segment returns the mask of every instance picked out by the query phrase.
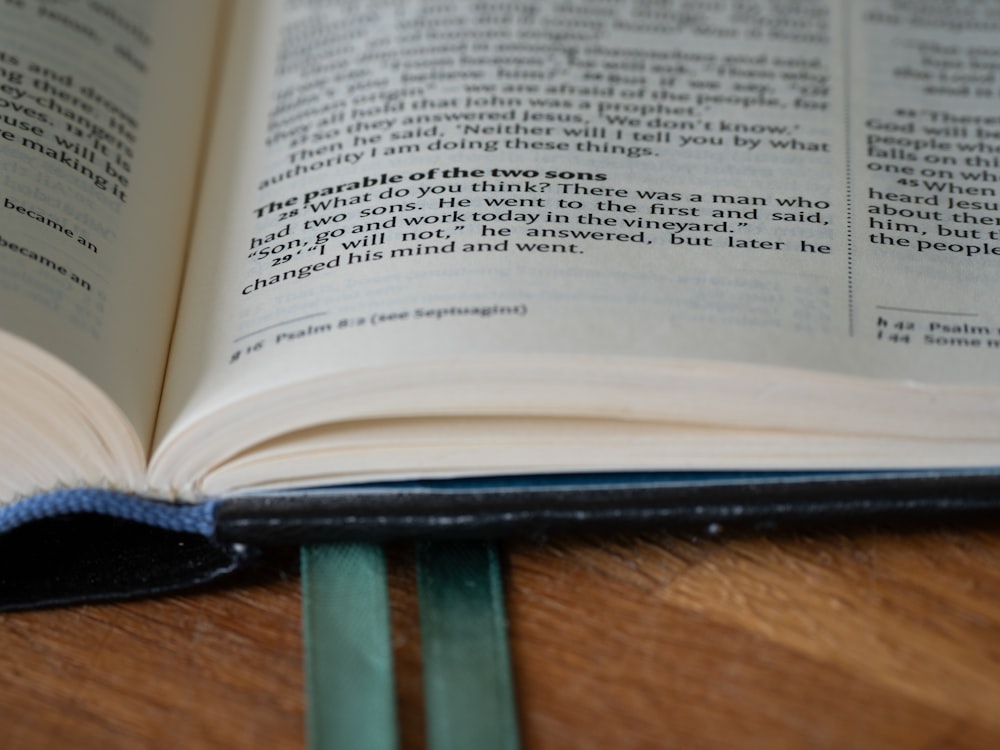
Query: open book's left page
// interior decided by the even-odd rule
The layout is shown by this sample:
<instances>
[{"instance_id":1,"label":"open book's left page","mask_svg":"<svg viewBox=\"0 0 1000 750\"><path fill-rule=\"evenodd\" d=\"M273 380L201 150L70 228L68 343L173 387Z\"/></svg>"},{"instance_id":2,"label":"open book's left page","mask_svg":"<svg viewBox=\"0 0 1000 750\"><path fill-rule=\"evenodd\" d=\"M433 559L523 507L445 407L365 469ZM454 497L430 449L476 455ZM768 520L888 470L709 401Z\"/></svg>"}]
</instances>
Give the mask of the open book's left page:
<instances>
[{"instance_id":1,"label":"open book's left page","mask_svg":"<svg viewBox=\"0 0 1000 750\"><path fill-rule=\"evenodd\" d=\"M175 313L205 123L219 23L220 4L201 0L54 3L41 0L8 0L0 6L0 343L8 353L1 391L11 391L4 442L30 443L34 433L77 431L101 432L105 422L120 425L119 434L134 433L130 439L102 436L100 442L117 442L131 454L131 477L138 477L152 433ZM73 399L104 404L80 415L45 414L66 405L48 400L61 386ZM46 484L43 464L58 448L42 450L30 481ZM18 406L33 389L47 396L35 407ZM53 481L61 485L91 477L60 476ZM66 449L78 455L87 450L65 438ZM92 471L106 475L115 468L107 464ZM4 485L21 481L4 471ZM105 464L125 460L111 454Z\"/></svg>"}]
</instances>

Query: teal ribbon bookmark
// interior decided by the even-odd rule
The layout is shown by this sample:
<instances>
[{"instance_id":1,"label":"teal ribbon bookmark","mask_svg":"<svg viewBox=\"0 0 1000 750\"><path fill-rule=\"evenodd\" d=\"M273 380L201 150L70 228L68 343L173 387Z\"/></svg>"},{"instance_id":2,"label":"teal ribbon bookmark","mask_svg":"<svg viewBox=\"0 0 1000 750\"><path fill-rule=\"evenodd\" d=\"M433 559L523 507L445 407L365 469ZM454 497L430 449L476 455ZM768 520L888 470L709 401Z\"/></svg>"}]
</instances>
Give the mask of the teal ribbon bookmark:
<instances>
[{"instance_id":1,"label":"teal ribbon bookmark","mask_svg":"<svg viewBox=\"0 0 1000 750\"><path fill-rule=\"evenodd\" d=\"M301 576L303 591L303 616L308 742L312 750L396 750L398 745L390 622L385 558L380 545L349 543L303 547L301 553Z\"/></svg>"},{"instance_id":2,"label":"teal ribbon bookmark","mask_svg":"<svg viewBox=\"0 0 1000 750\"><path fill-rule=\"evenodd\" d=\"M496 548L493 544L442 542L418 544L417 565L428 745L431 750L516 750L520 745L506 629L501 566Z\"/></svg>"}]
</instances>

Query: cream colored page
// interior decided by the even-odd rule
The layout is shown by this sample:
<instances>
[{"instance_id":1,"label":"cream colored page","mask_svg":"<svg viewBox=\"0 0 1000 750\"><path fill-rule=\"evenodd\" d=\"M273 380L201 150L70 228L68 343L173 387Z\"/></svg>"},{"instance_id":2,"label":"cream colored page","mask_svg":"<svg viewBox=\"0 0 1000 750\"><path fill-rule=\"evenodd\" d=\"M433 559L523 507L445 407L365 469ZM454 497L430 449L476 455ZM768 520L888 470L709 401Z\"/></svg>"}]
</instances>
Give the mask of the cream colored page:
<instances>
[{"instance_id":1,"label":"cream colored page","mask_svg":"<svg viewBox=\"0 0 1000 750\"><path fill-rule=\"evenodd\" d=\"M177 300L204 119L218 5L204 0L58 3L16 0L0 4L0 326L61 358L108 393L147 444L151 438Z\"/></svg>"},{"instance_id":2,"label":"cream colored page","mask_svg":"<svg viewBox=\"0 0 1000 750\"><path fill-rule=\"evenodd\" d=\"M865 264L864 286L858 286L862 259L872 256L858 195L874 177L861 171L858 134L848 138L845 124L878 111L896 84L865 85L885 78L896 54L906 57L915 20L891 25L871 18L885 3L796 3L694 2L683 6L608 2L471 4L427 2L267 4L230 65L235 79L254 82L216 135L210 212L196 244L162 428L181 434L205 412L265 389L285 389L330 373L477 357L580 355L723 360L938 382L992 382L994 362L981 352L957 352L958 361L930 349L888 347L861 318L875 308L874 291L891 285L896 269ZM940 270L914 255L907 273L934 286ZM876 40L884 57L868 59L859 51Z\"/></svg>"},{"instance_id":3,"label":"cream colored page","mask_svg":"<svg viewBox=\"0 0 1000 750\"><path fill-rule=\"evenodd\" d=\"M965 381L996 385L1000 353L1000 92L1000 4L969 1L946 3L853 2L848 4L850 36L842 44L848 50L854 106L843 114L851 138L848 151L849 203L844 221L851 230L847 259L851 299L849 330L854 339L871 346L862 351L887 363L902 377Z\"/></svg>"}]
</instances>

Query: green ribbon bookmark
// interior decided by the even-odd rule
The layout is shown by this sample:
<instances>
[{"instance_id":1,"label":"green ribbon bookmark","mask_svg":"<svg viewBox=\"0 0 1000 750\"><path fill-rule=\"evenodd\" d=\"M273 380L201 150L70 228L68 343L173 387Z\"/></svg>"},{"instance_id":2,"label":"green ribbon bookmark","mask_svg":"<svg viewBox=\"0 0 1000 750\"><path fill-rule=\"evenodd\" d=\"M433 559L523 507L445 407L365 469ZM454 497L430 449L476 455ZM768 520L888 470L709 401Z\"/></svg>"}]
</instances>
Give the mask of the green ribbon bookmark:
<instances>
[{"instance_id":1,"label":"green ribbon bookmark","mask_svg":"<svg viewBox=\"0 0 1000 750\"><path fill-rule=\"evenodd\" d=\"M383 551L379 545L346 543L304 547L301 552L301 564L308 742L312 750L396 750L398 744L386 567Z\"/></svg>"},{"instance_id":2,"label":"green ribbon bookmark","mask_svg":"<svg viewBox=\"0 0 1000 750\"><path fill-rule=\"evenodd\" d=\"M506 629L501 568L496 548L491 543L422 543L418 546L417 565L428 745L431 750L518 750L519 737Z\"/></svg>"}]
</instances>

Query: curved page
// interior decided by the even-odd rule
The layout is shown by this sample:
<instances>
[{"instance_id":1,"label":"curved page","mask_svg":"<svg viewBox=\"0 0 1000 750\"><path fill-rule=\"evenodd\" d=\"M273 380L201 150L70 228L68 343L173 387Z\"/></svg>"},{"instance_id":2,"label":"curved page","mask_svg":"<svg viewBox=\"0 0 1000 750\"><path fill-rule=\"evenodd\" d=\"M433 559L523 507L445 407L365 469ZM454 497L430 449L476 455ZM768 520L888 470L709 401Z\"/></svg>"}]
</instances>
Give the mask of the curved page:
<instances>
[{"instance_id":1,"label":"curved page","mask_svg":"<svg viewBox=\"0 0 1000 750\"><path fill-rule=\"evenodd\" d=\"M946 17L927 4L900 6L887 0L766 4L536 3L470 4L415 0L401 3L240 3L225 88L158 437L153 476L166 483L197 482L178 467L216 465L257 442L338 420L397 418L536 415L543 399L563 416L659 421L664 425L721 425L756 413L761 428L825 432L832 413L838 435L881 433L916 439L922 447L906 463L964 462L960 441L943 453L970 413L981 415L970 438L986 448L968 461L995 454L1000 311L995 210L996 91L989 72L997 50L995 12L983 4L966 4ZM844 425L832 405L851 399L860 423ZM597 450L578 457L583 469L615 461ZM837 450L841 466L869 455L861 440L857 455ZM354 460L349 449L330 462L332 473ZM702 388L704 371L725 381L720 389ZM506 458L501 450L479 470L497 468ZM446 444L460 449L463 440L449 429ZM708 464L725 461L709 444Z\"/></svg>"},{"instance_id":2,"label":"curved page","mask_svg":"<svg viewBox=\"0 0 1000 750\"><path fill-rule=\"evenodd\" d=\"M219 5L198 1L51 3L27 1L4 4L0 10L0 328L54 356L95 384L112 399L119 430L133 430L142 453L151 441L179 291L204 126ZM116 455L136 476L144 460L130 451ZM71 452L84 456L89 450L82 434ZM71 392L80 389L71 378L62 386ZM115 474L100 466L106 481L114 481ZM20 398L30 397L30 385L20 389Z\"/></svg>"}]
</instances>

